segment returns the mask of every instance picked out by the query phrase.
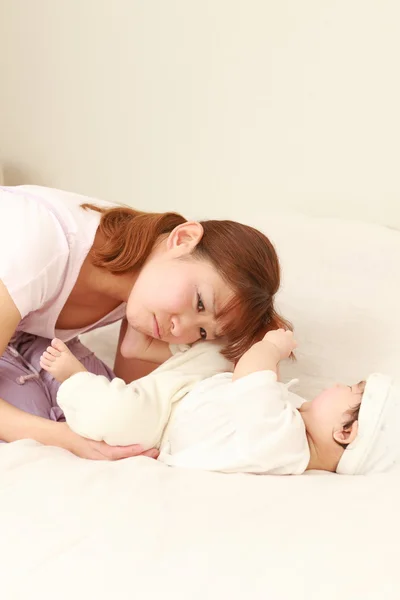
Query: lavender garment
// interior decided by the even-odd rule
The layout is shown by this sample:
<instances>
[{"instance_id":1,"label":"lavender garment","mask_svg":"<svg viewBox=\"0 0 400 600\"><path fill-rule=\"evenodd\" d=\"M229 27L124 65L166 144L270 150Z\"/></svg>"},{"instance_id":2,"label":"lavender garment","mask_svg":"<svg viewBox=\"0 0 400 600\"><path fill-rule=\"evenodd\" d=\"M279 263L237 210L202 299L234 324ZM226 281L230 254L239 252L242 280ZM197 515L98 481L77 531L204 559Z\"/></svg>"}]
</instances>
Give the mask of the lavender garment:
<instances>
[{"instance_id":1,"label":"lavender garment","mask_svg":"<svg viewBox=\"0 0 400 600\"><path fill-rule=\"evenodd\" d=\"M57 404L56 398L58 389L60 384L48 373L40 368L39 360L41 355L50 343L48 339L24 333L18 333L12 340L6 351L0 359L0 397L14 406L34 415L57 421L65 421L63 413ZM90 372L107 377L111 381L114 377L113 372L86 347L76 338L66 343L68 347Z\"/></svg>"}]
</instances>

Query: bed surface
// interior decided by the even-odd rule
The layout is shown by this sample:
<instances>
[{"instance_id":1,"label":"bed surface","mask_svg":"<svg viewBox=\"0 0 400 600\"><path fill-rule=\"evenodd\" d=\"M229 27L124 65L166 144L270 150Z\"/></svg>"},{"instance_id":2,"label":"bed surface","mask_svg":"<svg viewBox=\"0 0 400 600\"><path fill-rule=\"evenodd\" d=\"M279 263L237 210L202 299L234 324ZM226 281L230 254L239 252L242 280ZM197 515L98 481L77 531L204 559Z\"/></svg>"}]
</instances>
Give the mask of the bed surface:
<instances>
[{"instance_id":1,"label":"bed surface","mask_svg":"<svg viewBox=\"0 0 400 600\"><path fill-rule=\"evenodd\" d=\"M213 474L171 469L147 458L135 458L115 463L83 461L60 449L43 447L30 440L0 446L0 597L5 600L64 598L166 600L268 599L277 600L397 600L400 596L400 575L398 565L400 531L400 473L371 477L351 477L314 473L298 477L269 477ZM284 277L278 305L294 323L299 341L298 361L283 368L283 380L300 376L300 385L295 391L309 397L333 381L355 382L376 369L398 377L400 328L398 309L400 302L400 233L380 226L302 217L263 217L253 216L276 243L281 257ZM110 363L115 341L115 328L90 333L86 341Z\"/></svg>"}]
</instances>

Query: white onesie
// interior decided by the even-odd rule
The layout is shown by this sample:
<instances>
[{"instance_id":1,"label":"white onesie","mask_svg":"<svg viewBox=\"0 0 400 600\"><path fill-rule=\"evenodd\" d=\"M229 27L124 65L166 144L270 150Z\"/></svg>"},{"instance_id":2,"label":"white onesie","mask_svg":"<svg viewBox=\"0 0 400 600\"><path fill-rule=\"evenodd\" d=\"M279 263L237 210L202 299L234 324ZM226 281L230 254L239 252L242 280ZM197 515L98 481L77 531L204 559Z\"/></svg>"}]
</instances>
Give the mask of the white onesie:
<instances>
[{"instance_id":1,"label":"white onesie","mask_svg":"<svg viewBox=\"0 0 400 600\"><path fill-rule=\"evenodd\" d=\"M74 431L88 438L105 441L112 445L142 444L145 448L160 447L160 461L170 465L216 471L268 474L301 474L307 469L310 458L304 423L298 409L304 400L289 391L288 386L279 382L272 371L263 371L252 374L233 382L230 363L219 354L220 346L213 342L199 342L186 352L179 352L149 375L128 385L118 378L110 382L104 377L86 373L78 373L63 383L59 390L57 400L65 414L67 422Z\"/></svg>"}]
</instances>

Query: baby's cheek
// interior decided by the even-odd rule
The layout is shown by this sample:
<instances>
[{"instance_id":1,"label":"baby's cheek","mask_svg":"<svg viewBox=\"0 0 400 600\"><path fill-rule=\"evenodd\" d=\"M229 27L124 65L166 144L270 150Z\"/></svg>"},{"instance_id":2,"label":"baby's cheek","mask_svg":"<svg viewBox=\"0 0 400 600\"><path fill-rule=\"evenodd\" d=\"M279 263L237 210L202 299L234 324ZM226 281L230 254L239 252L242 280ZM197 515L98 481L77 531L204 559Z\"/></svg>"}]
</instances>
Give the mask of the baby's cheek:
<instances>
[{"instance_id":1,"label":"baby's cheek","mask_svg":"<svg viewBox=\"0 0 400 600\"><path fill-rule=\"evenodd\" d=\"M326 412L326 411L328 404L327 399L325 395L322 395L318 397L312 402L312 408L313 416L317 419L321 418Z\"/></svg>"}]
</instances>

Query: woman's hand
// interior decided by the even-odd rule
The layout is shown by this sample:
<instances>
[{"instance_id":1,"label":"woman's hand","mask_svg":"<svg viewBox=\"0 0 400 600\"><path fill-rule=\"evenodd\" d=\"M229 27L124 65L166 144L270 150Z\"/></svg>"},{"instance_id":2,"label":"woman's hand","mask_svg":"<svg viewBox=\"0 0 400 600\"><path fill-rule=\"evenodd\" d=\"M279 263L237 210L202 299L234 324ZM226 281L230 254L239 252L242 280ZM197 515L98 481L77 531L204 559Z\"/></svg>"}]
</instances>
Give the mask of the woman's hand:
<instances>
[{"instance_id":1,"label":"woman's hand","mask_svg":"<svg viewBox=\"0 0 400 600\"><path fill-rule=\"evenodd\" d=\"M152 449L144 451L140 445L122 446L111 446L102 441L101 442L85 438L73 432L66 423L58 423L63 428L62 437L62 447L68 450L79 457L94 460L118 460L135 456L141 455L156 459L160 453L157 449Z\"/></svg>"}]
</instances>

